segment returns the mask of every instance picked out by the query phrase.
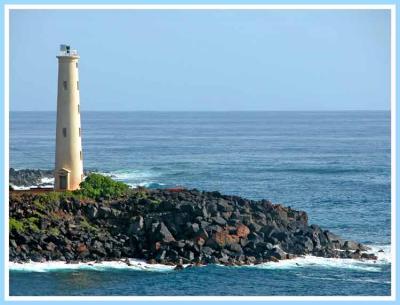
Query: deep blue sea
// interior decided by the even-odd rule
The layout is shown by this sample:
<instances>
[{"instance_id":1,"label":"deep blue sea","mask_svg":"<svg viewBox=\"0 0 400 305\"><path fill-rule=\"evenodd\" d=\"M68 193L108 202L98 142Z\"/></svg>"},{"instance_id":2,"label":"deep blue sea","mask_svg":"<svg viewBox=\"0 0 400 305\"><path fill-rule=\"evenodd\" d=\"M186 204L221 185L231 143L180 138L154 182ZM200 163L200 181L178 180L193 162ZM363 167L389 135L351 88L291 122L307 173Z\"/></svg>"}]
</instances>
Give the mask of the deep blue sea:
<instances>
[{"instance_id":1,"label":"deep blue sea","mask_svg":"<svg viewBox=\"0 0 400 305\"><path fill-rule=\"evenodd\" d=\"M308 212L309 220L346 238L369 244L384 251L377 262L364 262L307 258L289 262L252 267L232 267L212 266L176 271L159 268L123 268L119 266L97 266L65 270L61 267L28 266L24 268L12 268L10 275L10 295L390 295L390 267L390 113L383 111L342 112L82 112L83 155L85 168L105 173L132 185L141 185L153 188L179 186L217 191L257 199L263 198ZM55 112L10 112L10 166L16 168L30 168L51 169L54 163L55 139Z\"/></svg>"}]
</instances>

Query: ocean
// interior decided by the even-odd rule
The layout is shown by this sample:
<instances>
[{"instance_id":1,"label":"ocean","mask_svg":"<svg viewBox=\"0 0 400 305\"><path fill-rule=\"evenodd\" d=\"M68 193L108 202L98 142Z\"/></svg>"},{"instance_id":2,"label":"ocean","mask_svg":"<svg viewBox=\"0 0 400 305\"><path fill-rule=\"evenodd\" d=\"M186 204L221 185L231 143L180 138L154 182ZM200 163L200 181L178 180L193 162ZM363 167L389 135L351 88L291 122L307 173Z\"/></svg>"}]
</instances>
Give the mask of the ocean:
<instances>
[{"instance_id":1,"label":"ocean","mask_svg":"<svg viewBox=\"0 0 400 305\"><path fill-rule=\"evenodd\" d=\"M308 213L310 224L315 223L347 239L353 239L371 246L376 250L383 249L377 262L363 262L352 260L337 260L309 257L283 262L257 266L237 267L209 266L175 271L161 266L129 267L118 264L64 267L58 264L42 265L10 266L10 295L390 295L391 272L390 253L390 189L390 111L345 111L341 112L82 112L83 157L85 168L103 173L134 186L157 188L180 186L243 196L252 199L264 198ZM17 169L28 168L52 169L54 165L55 137L55 112L10 112L10 166Z\"/></svg>"}]
</instances>

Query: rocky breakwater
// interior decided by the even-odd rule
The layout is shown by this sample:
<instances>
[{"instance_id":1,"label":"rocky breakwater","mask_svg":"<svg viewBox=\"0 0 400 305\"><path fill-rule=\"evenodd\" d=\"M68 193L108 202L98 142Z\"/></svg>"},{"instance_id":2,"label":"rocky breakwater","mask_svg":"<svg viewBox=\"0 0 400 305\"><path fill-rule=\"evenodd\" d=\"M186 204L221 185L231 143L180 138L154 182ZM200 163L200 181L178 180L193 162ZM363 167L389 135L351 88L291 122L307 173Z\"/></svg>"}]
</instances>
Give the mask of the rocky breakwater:
<instances>
[{"instance_id":1,"label":"rocky breakwater","mask_svg":"<svg viewBox=\"0 0 400 305\"><path fill-rule=\"evenodd\" d=\"M9 183L11 187L36 187L41 187L48 186L52 184L52 179L54 178L54 174L53 170L41 169L19 169L19 170L10 167L9 172ZM84 174L87 175L91 173L98 171L94 169L90 169L88 170L84 170ZM44 178L48 180L48 182L44 182Z\"/></svg>"},{"instance_id":2,"label":"rocky breakwater","mask_svg":"<svg viewBox=\"0 0 400 305\"><path fill-rule=\"evenodd\" d=\"M23 169L17 170L13 168L9 168L9 182L11 186L26 186L24 187L33 186L41 186L46 184L43 183L43 179L51 179L54 175L52 170L30 169Z\"/></svg>"},{"instance_id":3,"label":"rocky breakwater","mask_svg":"<svg viewBox=\"0 0 400 305\"><path fill-rule=\"evenodd\" d=\"M159 190L135 189L125 195L113 200L96 200L78 198L74 195L51 193L46 195L18 194L10 194L10 261L38 261L60 260L68 262L102 260L117 260L127 258L136 258L143 259L150 263L172 264L177 265L189 263L198 264L218 264L233 265L252 264L289 259L297 256L308 255L337 258L376 259L376 255L366 253L367 246L350 240L345 240L317 225L309 225L307 214L266 200L254 201L235 196L228 196L215 192L204 192L196 190Z\"/></svg>"}]
</instances>

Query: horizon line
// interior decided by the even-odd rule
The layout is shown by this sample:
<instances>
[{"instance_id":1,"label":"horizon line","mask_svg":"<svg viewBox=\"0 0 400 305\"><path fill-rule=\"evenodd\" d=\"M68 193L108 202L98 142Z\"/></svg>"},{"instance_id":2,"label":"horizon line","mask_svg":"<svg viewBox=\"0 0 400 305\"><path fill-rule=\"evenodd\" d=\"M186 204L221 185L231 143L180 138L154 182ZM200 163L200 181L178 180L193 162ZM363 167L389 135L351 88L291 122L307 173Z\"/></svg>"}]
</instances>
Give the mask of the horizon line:
<instances>
[{"instance_id":1,"label":"horizon line","mask_svg":"<svg viewBox=\"0 0 400 305\"><path fill-rule=\"evenodd\" d=\"M81 110L81 112L358 112L374 112L372 111L390 112L392 109L331 109L325 110L312 109L308 110ZM58 110L9 110L10 114L12 112L55 112Z\"/></svg>"}]
</instances>

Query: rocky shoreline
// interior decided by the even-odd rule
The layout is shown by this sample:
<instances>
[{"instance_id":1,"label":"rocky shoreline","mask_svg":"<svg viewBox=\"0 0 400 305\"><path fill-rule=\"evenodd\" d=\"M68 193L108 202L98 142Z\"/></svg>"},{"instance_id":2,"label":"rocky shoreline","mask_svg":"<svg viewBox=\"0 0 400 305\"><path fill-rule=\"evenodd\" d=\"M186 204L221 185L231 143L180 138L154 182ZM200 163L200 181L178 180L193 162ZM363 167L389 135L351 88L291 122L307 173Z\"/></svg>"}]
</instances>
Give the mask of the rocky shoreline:
<instances>
[{"instance_id":1,"label":"rocky shoreline","mask_svg":"<svg viewBox=\"0 0 400 305\"><path fill-rule=\"evenodd\" d=\"M54 174L53 170L43 169L19 169L19 170L10 167L9 172L9 183L11 187L40 187L46 187L53 182L44 183L42 179L46 179L50 181L54 178ZM85 170L83 174L87 175L90 173L95 172L95 170Z\"/></svg>"},{"instance_id":2,"label":"rocky shoreline","mask_svg":"<svg viewBox=\"0 0 400 305\"><path fill-rule=\"evenodd\" d=\"M18 186L18 187L22 186L26 187L35 186L40 187L46 185L43 181L43 179L52 179L54 174L52 170L32 169L23 169L17 170L13 168L9 168L9 184L12 186Z\"/></svg>"},{"instance_id":3,"label":"rocky shoreline","mask_svg":"<svg viewBox=\"0 0 400 305\"><path fill-rule=\"evenodd\" d=\"M151 264L158 263L168 265L176 265L178 269L184 264L204 265L209 264L240 265L279 261L305 255L335 258L344 258L376 260L376 256L367 252L369 247L353 241L343 239L329 231L321 228L317 225L309 225L307 213L264 200L256 201L234 196L223 195L218 192L210 192L183 189L153 190L139 188L130 190L127 194L118 198L107 200L101 198L97 200L84 198L68 193L33 194L28 191L21 193L10 193L10 243L9 260L15 262L29 262L64 261L69 263L95 261L111 261L132 258L141 259Z\"/></svg>"}]
</instances>

